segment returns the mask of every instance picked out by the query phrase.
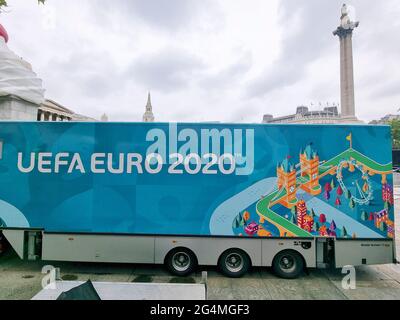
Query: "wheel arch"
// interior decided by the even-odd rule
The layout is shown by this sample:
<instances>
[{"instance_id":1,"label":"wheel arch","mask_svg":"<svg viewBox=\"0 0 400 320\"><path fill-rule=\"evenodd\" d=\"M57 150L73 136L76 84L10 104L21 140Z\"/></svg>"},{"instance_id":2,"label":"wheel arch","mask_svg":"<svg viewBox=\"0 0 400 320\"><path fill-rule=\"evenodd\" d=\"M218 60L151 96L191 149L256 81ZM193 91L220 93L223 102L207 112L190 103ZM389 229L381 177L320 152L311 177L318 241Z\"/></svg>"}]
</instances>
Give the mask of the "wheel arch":
<instances>
[{"instance_id":1,"label":"wheel arch","mask_svg":"<svg viewBox=\"0 0 400 320\"><path fill-rule=\"evenodd\" d=\"M293 252L299 255L301 258L302 259L304 268L308 268L306 259L304 257L302 253L297 250L293 249L284 249L282 250L277 252L274 256L272 260L272 264L274 264L275 260L279 254L283 253L284 252Z\"/></svg>"},{"instance_id":2,"label":"wheel arch","mask_svg":"<svg viewBox=\"0 0 400 320\"><path fill-rule=\"evenodd\" d=\"M183 246L179 246L177 247L171 248L165 255L163 260L165 265L170 255L181 250L185 250L191 252L193 255L195 259L195 263L198 264L198 258L195 252L191 249L187 247Z\"/></svg>"},{"instance_id":3,"label":"wheel arch","mask_svg":"<svg viewBox=\"0 0 400 320\"><path fill-rule=\"evenodd\" d=\"M242 248L237 247L234 247L226 249L219 254L217 262L217 266L220 263L222 256L226 253L230 251L239 251L245 254L249 260L250 266L250 267L254 265L253 264L251 256L247 251Z\"/></svg>"}]
</instances>

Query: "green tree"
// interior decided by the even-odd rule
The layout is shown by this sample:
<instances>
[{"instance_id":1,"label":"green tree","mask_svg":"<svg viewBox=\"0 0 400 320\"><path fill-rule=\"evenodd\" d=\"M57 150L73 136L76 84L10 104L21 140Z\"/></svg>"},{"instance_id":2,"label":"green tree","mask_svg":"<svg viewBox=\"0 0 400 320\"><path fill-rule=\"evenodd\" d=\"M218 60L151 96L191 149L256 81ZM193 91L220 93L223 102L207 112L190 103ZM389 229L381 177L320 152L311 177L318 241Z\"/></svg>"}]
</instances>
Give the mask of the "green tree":
<instances>
[{"instance_id":1,"label":"green tree","mask_svg":"<svg viewBox=\"0 0 400 320\"><path fill-rule=\"evenodd\" d=\"M238 228L245 225L245 221L243 215L243 214L241 211L236 217L232 224L233 228Z\"/></svg>"},{"instance_id":2,"label":"green tree","mask_svg":"<svg viewBox=\"0 0 400 320\"><path fill-rule=\"evenodd\" d=\"M364 210L361 212L361 220L363 221L367 221L369 217L367 212Z\"/></svg>"},{"instance_id":3,"label":"green tree","mask_svg":"<svg viewBox=\"0 0 400 320\"><path fill-rule=\"evenodd\" d=\"M387 230L387 226L385 222L381 222L379 229L383 232L386 232Z\"/></svg>"},{"instance_id":4,"label":"green tree","mask_svg":"<svg viewBox=\"0 0 400 320\"><path fill-rule=\"evenodd\" d=\"M8 5L7 0L0 0L0 11L5 7L9 6ZM45 2L45 0L37 0L38 2L38 4L44 4Z\"/></svg>"},{"instance_id":5,"label":"green tree","mask_svg":"<svg viewBox=\"0 0 400 320\"><path fill-rule=\"evenodd\" d=\"M297 225L297 219L296 214L292 214L291 217L290 221L294 224Z\"/></svg>"},{"instance_id":6,"label":"green tree","mask_svg":"<svg viewBox=\"0 0 400 320\"><path fill-rule=\"evenodd\" d=\"M391 127L392 138L392 141L393 149L400 149L400 120L393 120L389 123Z\"/></svg>"},{"instance_id":7,"label":"green tree","mask_svg":"<svg viewBox=\"0 0 400 320\"><path fill-rule=\"evenodd\" d=\"M349 191L351 190L347 190L347 192L345 194L346 199L350 199L352 196L351 192Z\"/></svg>"},{"instance_id":8,"label":"green tree","mask_svg":"<svg viewBox=\"0 0 400 320\"><path fill-rule=\"evenodd\" d=\"M341 231L341 236L345 238L349 237L348 236L348 233L345 227L343 226L342 230Z\"/></svg>"},{"instance_id":9,"label":"green tree","mask_svg":"<svg viewBox=\"0 0 400 320\"><path fill-rule=\"evenodd\" d=\"M240 220L238 216L234 219L232 226L234 229L239 228L240 226Z\"/></svg>"},{"instance_id":10,"label":"green tree","mask_svg":"<svg viewBox=\"0 0 400 320\"><path fill-rule=\"evenodd\" d=\"M336 187L334 179L332 179L331 183L331 187L333 191Z\"/></svg>"},{"instance_id":11,"label":"green tree","mask_svg":"<svg viewBox=\"0 0 400 320\"><path fill-rule=\"evenodd\" d=\"M235 218L232 224L232 226L234 229L239 228L239 223L237 218Z\"/></svg>"},{"instance_id":12,"label":"green tree","mask_svg":"<svg viewBox=\"0 0 400 320\"><path fill-rule=\"evenodd\" d=\"M351 198L349 203L349 207L352 209L354 209L356 205L354 200L355 199Z\"/></svg>"}]
</instances>

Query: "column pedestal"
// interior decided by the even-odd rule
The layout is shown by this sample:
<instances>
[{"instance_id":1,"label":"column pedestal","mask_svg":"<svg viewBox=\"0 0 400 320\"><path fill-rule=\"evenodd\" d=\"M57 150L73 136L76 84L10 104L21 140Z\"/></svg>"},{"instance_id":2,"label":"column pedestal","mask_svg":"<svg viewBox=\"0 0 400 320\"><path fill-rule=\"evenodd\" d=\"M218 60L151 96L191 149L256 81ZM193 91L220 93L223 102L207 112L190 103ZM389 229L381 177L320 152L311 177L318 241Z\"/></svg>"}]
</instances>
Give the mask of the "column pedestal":
<instances>
[{"instance_id":1,"label":"column pedestal","mask_svg":"<svg viewBox=\"0 0 400 320\"><path fill-rule=\"evenodd\" d=\"M11 120L26 121L37 121L39 105L24 100L16 96L12 95L5 96L0 96L0 120L6 120L13 121Z\"/></svg>"}]
</instances>

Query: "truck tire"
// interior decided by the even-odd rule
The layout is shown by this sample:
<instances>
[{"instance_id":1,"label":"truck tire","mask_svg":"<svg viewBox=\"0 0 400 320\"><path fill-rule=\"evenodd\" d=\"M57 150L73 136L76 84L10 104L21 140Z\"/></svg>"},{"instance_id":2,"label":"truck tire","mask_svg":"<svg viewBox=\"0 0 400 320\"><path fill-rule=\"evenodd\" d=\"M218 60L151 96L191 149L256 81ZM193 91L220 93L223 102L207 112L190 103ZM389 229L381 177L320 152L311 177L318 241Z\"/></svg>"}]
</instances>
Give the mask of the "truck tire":
<instances>
[{"instance_id":1,"label":"truck tire","mask_svg":"<svg viewBox=\"0 0 400 320\"><path fill-rule=\"evenodd\" d=\"M223 253L220 257L218 264L220 271L225 275L232 278L238 278L242 276L247 273L251 265L250 257L242 250L238 249L229 249Z\"/></svg>"},{"instance_id":2,"label":"truck tire","mask_svg":"<svg viewBox=\"0 0 400 320\"><path fill-rule=\"evenodd\" d=\"M292 279L296 278L300 276L304 269L304 264L303 257L297 252L293 250L286 250L277 254L274 259L272 267L275 274L282 278L288 279Z\"/></svg>"},{"instance_id":3,"label":"truck tire","mask_svg":"<svg viewBox=\"0 0 400 320\"><path fill-rule=\"evenodd\" d=\"M179 276L186 276L192 273L195 269L197 265L197 259L194 253L190 250L186 248L177 248L171 251L170 251L165 260L165 264L169 271L173 274Z\"/></svg>"}]
</instances>

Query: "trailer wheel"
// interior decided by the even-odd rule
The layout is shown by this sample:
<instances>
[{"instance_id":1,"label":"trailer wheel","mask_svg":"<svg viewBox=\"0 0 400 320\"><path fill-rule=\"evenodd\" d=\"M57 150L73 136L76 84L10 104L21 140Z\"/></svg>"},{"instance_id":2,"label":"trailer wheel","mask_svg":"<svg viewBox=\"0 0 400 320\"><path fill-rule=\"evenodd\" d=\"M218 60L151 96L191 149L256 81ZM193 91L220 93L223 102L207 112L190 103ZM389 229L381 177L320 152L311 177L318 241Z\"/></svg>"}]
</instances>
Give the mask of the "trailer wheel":
<instances>
[{"instance_id":1,"label":"trailer wheel","mask_svg":"<svg viewBox=\"0 0 400 320\"><path fill-rule=\"evenodd\" d=\"M169 271L173 274L179 276L186 276L192 273L195 269L197 265L197 259L194 253L190 250L186 248L177 248L169 252L165 260L165 263Z\"/></svg>"},{"instance_id":2,"label":"trailer wheel","mask_svg":"<svg viewBox=\"0 0 400 320\"><path fill-rule=\"evenodd\" d=\"M248 272L251 264L250 258L248 256L243 250L237 249L229 249L223 253L220 257L218 264L220 271L225 275L232 278L237 278L241 277Z\"/></svg>"},{"instance_id":3,"label":"trailer wheel","mask_svg":"<svg viewBox=\"0 0 400 320\"><path fill-rule=\"evenodd\" d=\"M287 279L292 279L296 278L303 272L304 268L304 264L303 257L297 252L293 250L286 250L277 254L274 259L272 266L274 271L279 277Z\"/></svg>"}]
</instances>

